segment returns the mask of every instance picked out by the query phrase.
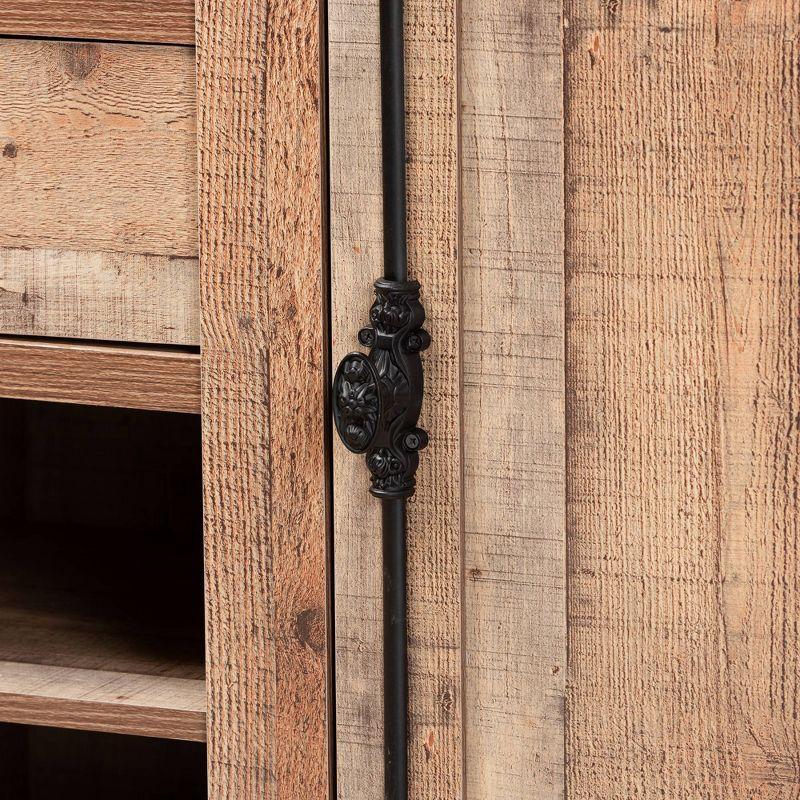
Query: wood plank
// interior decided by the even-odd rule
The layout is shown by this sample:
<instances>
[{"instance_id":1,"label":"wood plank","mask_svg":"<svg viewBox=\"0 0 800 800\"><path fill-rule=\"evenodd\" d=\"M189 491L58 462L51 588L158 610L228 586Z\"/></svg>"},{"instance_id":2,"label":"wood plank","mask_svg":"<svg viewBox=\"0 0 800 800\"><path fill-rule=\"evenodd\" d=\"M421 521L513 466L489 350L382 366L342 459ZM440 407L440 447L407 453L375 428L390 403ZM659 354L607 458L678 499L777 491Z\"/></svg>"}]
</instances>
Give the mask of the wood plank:
<instances>
[{"instance_id":1,"label":"wood plank","mask_svg":"<svg viewBox=\"0 0 800 800\"><path fill-rule=\"evenodd\" d=\"M6 0L0 15L0 34L4 35L49 38L83 39L194 45L194 3L190 0L64 0Z\"/></svg>"},{"instance_id":2,"label":"wood plank","mask_svg":"<svg viewBox=\"0 0 800 800\"><path fill-rule=\"evenodd\" d=\"M212 799L266 797L272 800L317 800L328 797L326 526L323 283L320 51L321 9L317 0L252 0L235 4L222 0L203 0L198 5L198 39L201 271L205 525L206 551L209 793Z\"/></svg>"},{"instance_id":3,"label":"wood plank","mask_svg":"<svg viewBox=\"0 0 800 800\"><path fill-rule=\"evenodd\" d=\"M458 141L456 59L456 3L429 4L419 0L406 5L409 178L409 256L412 275L421 281L434 346L425 354L426 400L421 422L432 432L431 447L422 455L418 494L409 511L410 738L410 792L416 798L458 798L463 793L463 706L461 638L462 528L461 509L458 196ZM329 4L329 43L331 158L332 316L334 361L356 346L356 333L366 320L382 258L378 0L338 0ZM382 644L379 506L369 498L364 463L335 444L334 481L336 608L338 790L341 796L377 800L383 796Z\"/></svg>"},{"instance_id":4,"label":"wood plank","mask_svg":"<svg viewBox=\"0 0 800 800\"><path fill-rule=\"evenodd\" d=\"M4 75L0 111L0 204L4 209L0 226L0 246L131 252L190 257L197 255L195 81L192 50L172 47L0 39L0 74Z\"/></svg>"},{"instance_id":5,"label":"wood plank","mask_svg":"<svg viewBox=\"0 0 800 800\"><path fill-rule=\"evenodd\" d=\"M466 795L473 800L554 800L564 797L564 684L566 672L565 455L564 407L563 152L562 24L560 0L462 1L461 108L463 259L463 415L465 523L465 627Z\"/></svg>"},{"instance_id":6,"label":"wood plank","mask_svg":"<svg viewBox=\"0 0 800 800\"><path fill-rule=\"evenodd\" d=\"M199 345L199 269L196 259L106 252L82 252L46 249L0 248L0 334L183 345Z\"/></svg>"},{"instance_id":7,"label":"wood plank","mask_svg":"<svg viewBox=\"0 0 800 800\"><path fill-rule=\"evenodd\" d=\"M200 358L198 354L179 351L34 340L0 338L0 397L193 413L200 412Z\"/></svg>"},{"instance_id":8,"label":"wood plank","mask_svg":"<svg viewBox=\"0 0 800 800\"><path fill-rule=\"evenodd\" d=\"M409 664L412 698L410 714L409 788L414 797L423 800L456 800L464 795L464 712L462 618L463 562L462 399L460 215L459 204L460 187L457 48L459 3L455 0L442 0L434 5L425 0L411 0L406 5L406 82L407 96L409 272L420 284L433 346L425 353L425 396L420 425L432 433L430 446L421 459L417 493L408 510L409 628Z\"/></svg>"},{"instance_id":9,"label":"wood plank","mask_svg":"<svg viewBox=\"0 0 800 800\"><path fill-rule=\"evenodd\" d=\"M331 316L333 364L337 365L345 354L357 348L357 333L366 322L374 294L371 286L380 273L383 256L381 184L379 50L378 4L375 0L329 1L329 57L331 236ZM380 504L368 495L369 480L363 460L354 456L334 441L334 543L337 790L340 798L383 799L383 732L381 520Z\"/></svg>"},{"instance_id":10,"label":"wood plank","mask_svg":"<svg viewBox=\"0 0 800 800\"><path fill-rule=\"evenodd\" d=\"M410 506L409 568L410 622L410 792L416 798L452 798L461 797L463 766L461 656L461 542L459 425L458 238L458 144L455 47L456 4L413 2L407 6L407 99L408 103L410 264L413 276L421 281L434 345L425 355L427 397L421 423L433 432L431 447L423 454L417 499ZM366 319L371 302L371 283L379 276L382 257L378 3L374 0L330 3L331 200L333 357L335 361L356 345L356 333ZM334 450L338 784L340 796L376 800L383 796L382 722L380 520L378 503L370 500L363 462L336 445Z\"/></svg>"},{"instance_id":11,"label":"wood plank","mask_svg":"<svg viewBox=\"0 0 800 800\"><path fill-rule=\"evenodd\" d=\"M0 661L0 721L19 724L36 725L196 741L204 741L206 736L205 681L115 672L110 672Z\"/></svg>"},{"instance_id":12,"label":"wood plank","mask_svg":"<svg viewBox=\"0 0 800 800\"><path fill-rule=\"evenodd\" d=\"M800 586L798 582L800 458L800 366L800 219L797 212L800 94L796 73L800 35L800 2L712 3L590 3L567 1L567 206L568 332L569 675L567 727L568 796L573 800L596 798L789 798L797 796L798 682Z\"/></svg>"}]
</instances>

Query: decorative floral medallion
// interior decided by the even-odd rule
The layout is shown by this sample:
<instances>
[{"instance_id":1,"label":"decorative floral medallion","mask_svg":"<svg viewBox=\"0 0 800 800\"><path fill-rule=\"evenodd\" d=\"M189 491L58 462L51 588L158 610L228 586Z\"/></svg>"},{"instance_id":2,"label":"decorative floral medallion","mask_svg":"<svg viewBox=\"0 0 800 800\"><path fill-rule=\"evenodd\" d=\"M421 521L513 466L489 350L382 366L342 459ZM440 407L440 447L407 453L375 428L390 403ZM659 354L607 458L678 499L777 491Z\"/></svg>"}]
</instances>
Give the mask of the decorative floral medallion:
<instances>
[{"instance_id":1,"label":"decorative floral medallion","mask_svg":"<svg viewBox=\"0 0 800 800\"><path fill-rule=\"evenodd\" d=\"M352 452L363 453L367 450L375 435L380 415L380 389L377 371L368 357L360 353L351 353L341 362L334 380L334 419L338 433L346 447Z\"/></svg>"}]
</instances>

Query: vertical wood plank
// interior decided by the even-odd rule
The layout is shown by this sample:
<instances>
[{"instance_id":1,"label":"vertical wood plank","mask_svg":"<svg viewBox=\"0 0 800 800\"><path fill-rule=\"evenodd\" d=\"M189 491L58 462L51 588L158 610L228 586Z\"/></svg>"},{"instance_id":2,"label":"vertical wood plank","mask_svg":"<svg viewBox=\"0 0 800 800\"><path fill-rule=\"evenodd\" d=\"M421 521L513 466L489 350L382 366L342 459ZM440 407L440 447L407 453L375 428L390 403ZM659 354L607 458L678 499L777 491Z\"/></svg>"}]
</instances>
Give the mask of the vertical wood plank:
<instances>
[{"instance_id":1,"label":"vertical wood plank","mask_svg":"<svg viewBox=\"0 0 800 800\"><path fill-rule=\"evenodd\" d=\"M334 365L357 346L357 332L366 323L373 296L372 284L382 273L382 245L381 132L378 0L329 0L329 55L331 238L331 300L332 356ZM381 565L381 519L379 503L369 498L369 481L364 462L334 442L334 539L337 789L339 800L383 800L383 723Z\"/></svg>"},{"instance_id":2,"label":"vertical wood plank","mask_svg":"<svg viewBox=\"0 0 800 800\"><path fill-rule=\"evenodd\" d=\"M460 305L459 141L457 63L458 3L454 0L441 0L433 5L425 0L407 0L406 5L406 90L407 96L409 265L411 277L419 280L433 344L424 356L426 388L420 425L431 432L431 446L420 459L417 494L409 506L409 623L412 706L410 711L409 790L414 800L449 800L462 797L464 767L462 601L463 560Z\"/></svg>"},{"instance_id":3,"label":"vertical wood plank","mask_svg":"<svg viewBox=\"0 0 800 800\"><path fill-rule=\"evenodd\" d=\"M431 431L432 444L422 457L418 494L409 509L410 676L411 680L410 787L414 799L449 800L463 796L463 705L461 627L462 537L461 505L458 196L458 137L456 59L456 5L451 0L433 5L416 0L406 4L409 183L409 253L411 273L421 282L434 346L425 354L426 400L421 423ZM334 360L356 347L356 333L368 316L372 282L382 274L382 251L378 0L335 0L330 3L331 208L333 323ZM335 444L334 457L338 791L342 800L379 800L383 793L382 739L380 509L369 497L365 464Z\"/></svg>"},{"instance_id":4,"label":"vertical wood plank","mask_svg":"<svg viewBox=\"0 0 800 800\"><path fill-rule=\"evenodd\" d=\"M562 3L558 0L462 0L461 51L462 123L463 309L465 556L465 677L467 797L471 800L555 800L564 796L564 682L566 673L564 359Z\"/></svg>"},{"instance_id":5,"label":"vertical wood plank","mask_svg":"<svg viewBox=\"0 0 800 800\"><path fill-rule=\"evenodd\" d=\"M800 489L800 271L798 197L800 86L797 80L800 4L791 2L583 2L568 0L567 92L568 468L570 671L567 724L568 798L787 800L798 797L798 663L800 659L797 496Z\"/></svg>"},{"instance_id":6,"label":"vertical wood plank","mask_svg":"<svg viewBox=\"0 0 800 800\"><path fill-rule=\"evenodd\" d=\"M309 800L327 797L326 692L326 629L322 279L319 7L316 0L200 0L198 7L199 157L204 459L210 796L215 799Z\"/></svg>"}]
</instances>

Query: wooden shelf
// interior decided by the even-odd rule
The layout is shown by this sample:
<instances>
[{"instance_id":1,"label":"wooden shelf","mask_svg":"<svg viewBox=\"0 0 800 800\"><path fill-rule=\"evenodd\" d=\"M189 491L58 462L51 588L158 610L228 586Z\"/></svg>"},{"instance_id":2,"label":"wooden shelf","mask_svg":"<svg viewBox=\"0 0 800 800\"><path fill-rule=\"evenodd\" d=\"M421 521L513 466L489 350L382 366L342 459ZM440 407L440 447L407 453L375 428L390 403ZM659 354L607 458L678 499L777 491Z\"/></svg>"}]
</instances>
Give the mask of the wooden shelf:
<instances>
[{"instance_id":1,"label":"wooden shelf","mask_svg":"<svg viewBox=\"0 0 800 800\"><path fill-rule=\"evenodd\" d=\"M200 413L200 355L180 350L112 345L102 345L46 340L0 338L0 397L188 413Z\"/></svg>"},{"instance_id":2,"label":"wooden shelf","mask_svg":"<svg viewBox=\"0 0 800 800\"><path fill-rule=\"evenodd\" d=\"M206 703L201 622L188 616L179 597L164 596L170 572L180 568L167 557L150 576L143 573L144 558L133 554L123 563L111 548L91 563L91 553L102 549L102 536L74 529L20 528L10 523L0 523L3 558L0 562L0 722L37 725L195 741L205 741ZM132 594L137 575L141 585L141 596Z\"/></svg>"},{"instance_id":3,"label":"wooden shelf","mask_svg":"<svg viewBox=\"0 0 800 800\"><path fill-rule=\"evenodd\" d=\"M206 741L206 701L204 680L197 680L0 661L0 721L6 722L195 741Z\"/></svg>"},{"instance_id":4,"label":"wooden shelf","mask_svg":"<svg viewBox=\"0 0 800 800\"><path fill-rule=\"evenodd\" d=\"M180 629L154 630L120 606L101 587L93 592L76 592L69 571L62 586L31 585L30 568L12 556L3 571L7 576L15 565L20 565L21 580L3 579L0 594L0 721L198 741L205 741L205 683L200 642Z\"/></svg>"}]
</instances>

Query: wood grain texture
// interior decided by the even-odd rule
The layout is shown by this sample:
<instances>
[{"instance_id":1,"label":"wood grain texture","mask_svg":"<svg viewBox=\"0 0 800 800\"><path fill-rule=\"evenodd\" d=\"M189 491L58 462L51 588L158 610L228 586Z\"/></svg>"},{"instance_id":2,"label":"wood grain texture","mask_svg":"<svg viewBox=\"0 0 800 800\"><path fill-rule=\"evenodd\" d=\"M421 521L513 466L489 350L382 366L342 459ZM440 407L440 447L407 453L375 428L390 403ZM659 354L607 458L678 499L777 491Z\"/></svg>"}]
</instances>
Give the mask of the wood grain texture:
<instances>
[{"instance_id":1,"label":"wood grain texture","mask_svg":"<svg viewBox=\"0 0 800 800\"><path fill-rule=\"evenodd\" d=\"M109 345L90 345L39 340L7 339L0 338L0 360L4 366L0 374L0 397L192 413L200 412L200 355L180 351L156 350Z\"/></svg>"},{"instance_id":2,"label":"wood grain texture","mask_svg":"<svg viewBox=\"0 0 800 800\"><path fill-rule=\"evenodd\" d=\"M115 672L108 672L0 661L0 721L18 724L35 725L196 741L206 741L205 681Z\"/></svg>"},{"instance_id":3,"label":"wood grain texture","mask_svg":"<svg viewBox=\"0 0 800 800\"><path fill-rule=\"evenodd\" d=\"M466 796L473 800L555 800L564 796L564 685L566 665L564 370L562 5L560 0L512 0L504 3L463 0L461 28L461 109L463 256L463 366L465 538L465 626Z\"/></svg>"},{"instance_id":4,"label":"wood grain texture","mask_svg":"<svg viewBox=\"0 0 800 800\"><path fill-rule=\"evenodd\" d=\"M410 2L406 7L409 180L409 256L412 275L421 281L434 346L425 354L426 402L421 423L431 431L431 445L423 454L419 480L420 490L409 510L410 744L410 791L415 800L462 797L463 785L461 606L461 484L459 380L458 161L455 3ZM382 251L378 4L376 0L336 0L329 4L329 37L331 144L332 322L334 361L356 346L356 332L366 320L372 300L372 282L382 273ZM342 799L377 800L383 795L382 639L379 506L369 498L364 464L336 444L334 450L338 793Z\"/></svg>"},{"instance_id":5,"label":"wood grain texture","mask_svg":"<svg viewBox=\"0 0 800 800\"><path fill-rule=\"evenodd\" d=\"M800 281L798 203L800 88L797 78L800 5L796 2L568 2L567 75L568 462L569 578L568 796L572 799L785 800L798 797L798 662L800 658L797 497L800 486Z\"/></svg>"},{"instance_id":6,"label":"wood grain texture","mask_svg":"<svg viewBox=\"0 0 800 800\"><path fill-rule=\"evenodd\" d=\"M0 35L52 38L83 39L194 45L195 37L195 16L193 0L34 0L10 0L4 3L0 17Z\"/></svg>"},{"instance_id":7,"label":"wood grain texture","mask_svg":"<svg viewBox=\"0 0 800 800\"><path fill-rule=\"evenodd\" d=\"M0 204L4 210L0 224L0 246L116 251L191 257L197 255L195 89L194 55L189 48L0 39L0 73L3 77L0 110Z\"/></svg>"},{"instance_id":8,"label":"wood grain texture","mask_svg":"<svg viewBox=\"0 0 800 800\"><path fill-rule=\"evenodd\" d=\"M0 248L0 333L18 335L184 345L199 345L200 329L198 265L196 259L105 252L80 252L64 250Z\"/></svg>"},{"instance_id":9,"label":"wood grain texture","mask_svg":"<svg viewBox=\"0 0 800 800\"><path fill-rule=\"evenodd\" d=\"M204 456L210 797L214 800L264 797L270 800L317 800L328 797L326 573L323 330L320 104L320 9L316 0L251 0L236 4L220 0L204 0L198 4L199 143Z\"/></svg>"},{"instance_id":10,"label":"wood grain texture","mask_svg":"<svg viewBox=\"0 0 800 800\"><path fill-rule=\"evenodd\" d=\"M433 342L425 357L425 396L420 425L431 433L431 444L421 459L417 492L408 509L409 629L409 664L412 698L410 713L409 788L414 800L454 800L463 796L464 754L463 716L464 712L462 628L463 542L461 406L461 296L459 208L459 141L457 59L458 2L450 0L432 4L424 0L406 2L406 82L407 98L409 271L422 285L422 297Z\"/></svg>"},{"instance_id":11,"label":"wood grain texture","mask_svg":"<svg viewBox=\"0 0 800 800\"><path fill-rule=\"evenodd\" d=\"M329 44L331 276L332 363L336 364L357 345L357 332L366 323L373 298L372 284L381 273L383 246L381 184L379 52L378 3L374 0L329 1ZM368 495L368 474L362 459L354 456L334 441L334 541L337 795L340 800L381 800L383 796L383 733L381 519L380 504Z\"/></svg>"}]
</instances>

